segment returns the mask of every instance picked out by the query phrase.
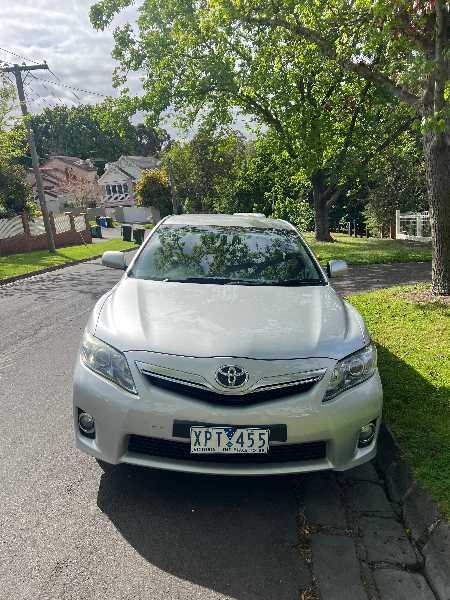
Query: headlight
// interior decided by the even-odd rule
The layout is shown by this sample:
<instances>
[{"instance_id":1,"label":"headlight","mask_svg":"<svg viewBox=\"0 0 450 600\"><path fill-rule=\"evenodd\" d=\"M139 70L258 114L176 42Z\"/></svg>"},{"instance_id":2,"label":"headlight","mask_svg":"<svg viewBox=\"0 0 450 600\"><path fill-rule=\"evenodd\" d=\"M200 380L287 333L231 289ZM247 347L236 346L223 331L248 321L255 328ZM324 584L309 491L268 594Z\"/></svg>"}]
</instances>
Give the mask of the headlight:
<instances>
[{"instance_id":1,"label":"headlight","mask_svg":"<svg viewBox=\"0 0 450 600\"><path fill-rule=\"evenodd\" d=\"M122 353L86 332L85 332L80 351L81 359L86 366L97 373L110 380L131 393L137 394L137 392L132 375L125 357Z\"/></svg>"},{"instance_id":2,"label":"headlight","mask_svg":"<svg viewBox=\"0 0 450 600\"><path fill-rule=\"evenodd\" d=\"M370 343L365 347L341 360L334 367L325 396L324 400L328 400L334 397L343 391L366 380L373 375L377 365L377 352L374 344Z\"/></svg>"}]
</instances>

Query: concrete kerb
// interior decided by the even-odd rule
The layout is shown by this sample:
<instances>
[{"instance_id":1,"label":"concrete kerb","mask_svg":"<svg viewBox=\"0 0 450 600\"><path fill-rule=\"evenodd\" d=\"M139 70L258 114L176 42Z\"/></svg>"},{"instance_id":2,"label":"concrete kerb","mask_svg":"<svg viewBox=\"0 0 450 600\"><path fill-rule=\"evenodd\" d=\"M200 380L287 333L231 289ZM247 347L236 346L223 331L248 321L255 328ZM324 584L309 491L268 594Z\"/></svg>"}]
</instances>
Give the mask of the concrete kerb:
<instances>
[{"instance_id":1,"label":"concrete kerb","mask_svg":"<svg viewBox=\"0 0 450 600\"><path fill-rule=\"evenodd\" d=\"M414 479L411 467L402 461L400 447L389 427L383 424L380 431L379 450L376 462L378 469L385 479L387 492L392 502L396 503L400 506L404 524L413 541L424 557L424 573L431 588L439 600L450 600L450 526L442 517L436 505L428 494Z\"/></svg>"},{"instance_id":2,"label":"concrete kerb","mask_svg":"<svg viewBox=\"0 0 450 600\"><path fill-rule=\"evenodd\" d=\"M42 269L23 274L0 280L0 287L19 281L31 278L54 271L60 270L68 267L87 262L101 258L103 254L103 251L102 253L82 259L76 260L62 264L52 266ZM137 250L139 246L136 246L136 248L129 248L121 251L126 253Z\"/></svg>"}]
</instances>

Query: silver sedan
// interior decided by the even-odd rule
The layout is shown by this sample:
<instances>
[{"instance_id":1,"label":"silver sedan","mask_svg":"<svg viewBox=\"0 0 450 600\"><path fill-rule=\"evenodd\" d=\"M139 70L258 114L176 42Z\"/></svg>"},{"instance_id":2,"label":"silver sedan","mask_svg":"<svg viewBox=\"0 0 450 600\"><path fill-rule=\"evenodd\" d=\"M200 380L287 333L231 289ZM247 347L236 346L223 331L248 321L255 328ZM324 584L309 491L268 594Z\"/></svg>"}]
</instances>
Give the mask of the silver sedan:
<instances>
[{"instance_id":1,"label":"silver sedan","mask_svg":"<svg viewBox=\"0 0 450 600\"><path fill-rule=\"evenodd\" d=\"M374 458L382 408L382 391L375 348L359 313L338 296L327 280L345 270L343 261L330 261L325 274L299 233L291 224L259 215L181 215L165 218L156 226L127 268L122 252L106 252L102 264L125 271L119 283L98 301L88 321L75 369L73 395L76 447L107 464L127 463L180 471L234 475L290 473L330 469L344 471Z\"/></svg>"}]
</instances>

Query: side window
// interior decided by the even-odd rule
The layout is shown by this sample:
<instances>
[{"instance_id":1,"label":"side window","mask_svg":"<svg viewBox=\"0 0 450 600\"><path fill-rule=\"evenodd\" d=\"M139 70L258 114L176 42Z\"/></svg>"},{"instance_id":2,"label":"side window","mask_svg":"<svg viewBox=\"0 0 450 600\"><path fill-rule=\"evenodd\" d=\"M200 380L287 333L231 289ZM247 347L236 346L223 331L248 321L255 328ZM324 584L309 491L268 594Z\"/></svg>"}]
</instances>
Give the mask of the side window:
<instances>
[{"instance_id":1,"label":"side window","mask_svg":"<svg viewBox=\"0 0 450 600\"><path fill-rule=\"evenodd\" d=\"M106 185L106 193L109 197L111 194L111 187L108 183L108 185Z\"/></svg>"},{"instance_id":2,"label":"side window","mask_svg":"<svg viewBox=\"0 0 450 600\"><path fill-rule=\"evenodd\" d=\"M117 187L118 194L122 194L122 185L120 184L118 184Z\"/></svg>"},{"instance_id":3,"label":"side window","mask_svg":"<svg viewBox=\"0 0 450 600\"><path fill-rule=\"evenodd\" d=\"M128 192L128 184L124 183L126 184L123 184L123 193L127 194Z\"/></svg>"}]
</instances>

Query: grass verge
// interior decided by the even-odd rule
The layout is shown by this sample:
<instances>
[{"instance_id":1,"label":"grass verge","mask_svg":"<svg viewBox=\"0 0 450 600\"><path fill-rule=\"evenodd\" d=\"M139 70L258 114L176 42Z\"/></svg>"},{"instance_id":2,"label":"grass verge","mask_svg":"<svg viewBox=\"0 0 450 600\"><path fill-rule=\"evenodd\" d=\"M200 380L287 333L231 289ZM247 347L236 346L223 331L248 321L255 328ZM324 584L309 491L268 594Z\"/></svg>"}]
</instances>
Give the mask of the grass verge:
<instances>
[{"instance_id":1,"label":"grass verge","mask_svg":"<svg viewBox=\"0 0 450 600\"><path fill-rule=\"evenodd\" d=\"M450 351L450 306L436 302L411 302L407 296L420 295L430 287L421 285L389 289L350 297L350 301L362 314L379 350L379 366L384 388L384 419L392 428L401 445L405 460L413 466L417 479L431 494L446 515L450 517Z\"/></svg>"},{"instance_id":2,"label":"grass verge","mask_svg":"<svg viewBox=\"0 0 450 600\"><path fill-rule=\"evenodd\" d=\"M16 254L8 256L0 257L0 280L11 278L16 276L38 272L52 267L62 265L100 255L107 250L123 250L137 246L134 242L124 242L119 239L114 239L97 244L92 244L72 246L58 248L54 254L50 254L47 250L43 250Z\"/></svg>"},{"instance_id":3,"label":"grass verge","mask_svg":"<svg viewBox=\"0 0 450 600\"><path fill-rule=\"evenodd\" d=\"M313 233L306 233L305 238L320 262L324 264L331 259L339 259L344 260L353 265L406 262L431 261L431 244L410 242L405 240L396 240L372 238L357 238L338 233L332 233L335 243L315 242Z\"/></svg>"}]
</instances>

